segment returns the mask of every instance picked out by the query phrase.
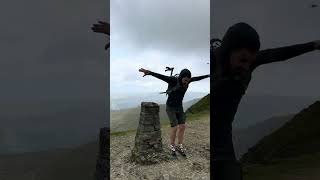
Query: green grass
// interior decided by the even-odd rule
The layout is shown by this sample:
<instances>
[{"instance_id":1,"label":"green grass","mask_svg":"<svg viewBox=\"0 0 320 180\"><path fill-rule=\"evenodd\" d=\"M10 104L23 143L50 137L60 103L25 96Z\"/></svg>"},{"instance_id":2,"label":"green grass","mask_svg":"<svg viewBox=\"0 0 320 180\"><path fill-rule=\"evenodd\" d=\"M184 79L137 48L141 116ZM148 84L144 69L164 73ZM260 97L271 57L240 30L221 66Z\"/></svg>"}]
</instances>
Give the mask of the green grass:
<instances>
[{"instance_id":1,"label":"green grass","mask_svg":"<svg viewBox=\"0 0 320 180\"><path fill-rule=\"evenodd\" d=\"M210 115L210 94L208 94L200 100L195 104L190 107L186 112L187 121L194 121L202 118L203 117Z\"/></svg>"},{"instance_id":2,"label":"green grass","mask_svg":"<svg viewBox=\"0 0 320 180\"><path fill-rule=\"evenodd\" d=\"M210 111L210 94L207 95L200 100L189 108L186 112L187 115L202 113L206 111Z\"/></svg>"}]
</instances>

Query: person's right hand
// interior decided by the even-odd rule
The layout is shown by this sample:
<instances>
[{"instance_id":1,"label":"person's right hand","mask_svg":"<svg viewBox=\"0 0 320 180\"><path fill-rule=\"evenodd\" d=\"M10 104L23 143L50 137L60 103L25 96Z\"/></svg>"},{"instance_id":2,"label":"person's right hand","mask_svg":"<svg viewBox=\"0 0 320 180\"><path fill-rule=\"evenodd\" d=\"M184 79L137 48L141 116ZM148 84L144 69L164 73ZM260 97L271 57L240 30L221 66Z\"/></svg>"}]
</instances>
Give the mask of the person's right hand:
<instances>
[{"instance_id":1,"label":"person's right hand","mask_svg":"<svg viewBox=\"0 0 320 180\"><path fill-rule=\"evenodd\" d=\"M93 24L93 27L91 27L92 30L97 33L102 33L106 34L110 36L110 24L106 22L102 21L98 21L98 24Z\"/></svg>"},{"instance_id":2,"label":"person's right hand","mask_svg":"<svg viewBox=\"0 0 320 180\"><path fill-rule=\"evenodd\" d=\"M141 68L140 67L139 72L143 72L144 73L143 77L149 74L150 72L150 71L143 68Z\"/></svg>"}]
</instances>

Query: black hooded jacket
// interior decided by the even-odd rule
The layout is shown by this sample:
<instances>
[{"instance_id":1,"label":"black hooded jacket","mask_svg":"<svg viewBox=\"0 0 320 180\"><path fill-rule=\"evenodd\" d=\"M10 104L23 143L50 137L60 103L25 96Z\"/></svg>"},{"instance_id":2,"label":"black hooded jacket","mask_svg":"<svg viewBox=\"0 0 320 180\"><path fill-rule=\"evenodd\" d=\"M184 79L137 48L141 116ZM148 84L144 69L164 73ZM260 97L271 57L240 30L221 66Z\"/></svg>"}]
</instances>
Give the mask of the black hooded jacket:
<instances>
[{"instance_id":1,"label":"black hooded jacket","mask_svg":"<svg viewBox=\"0 0 320 180\"><path fill-rule=\"evenodd\" d=\"M210 77L209 75L200 76L196 77L191 77L191 72L187 69L183 69L180 73L178 77L172 76L167 76L153 72L150 71L149 75L151 75L168 83L168 90L169 90L168 94L168 98L166 102L166 105L172 108L179 110L183 109L183 104L182 104L184 96L188 88L189 87L183 87L182 84L182 78L187 77L191 78L189 82L190 83L192 82L201 80L205 78Z\"/></svg>"}]
</instances>

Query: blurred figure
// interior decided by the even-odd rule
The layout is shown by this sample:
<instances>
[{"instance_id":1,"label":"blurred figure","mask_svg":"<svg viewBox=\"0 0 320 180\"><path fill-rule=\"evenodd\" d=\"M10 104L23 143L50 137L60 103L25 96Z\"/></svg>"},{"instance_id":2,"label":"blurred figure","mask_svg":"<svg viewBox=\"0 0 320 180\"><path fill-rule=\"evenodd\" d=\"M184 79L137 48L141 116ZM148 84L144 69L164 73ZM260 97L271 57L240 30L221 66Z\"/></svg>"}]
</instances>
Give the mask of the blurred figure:
<instances>
[{"instance_id":1,"label":"blurred figure","mask_svg":"<svg viewBox=\"0 0 320 180\"><path fill-rule=\"evenodd\" d=\"M211 51L210 62L210 68L213 73L211 93L212 120L211 127L211 145L213 160L211 166L214 180L235 180L242 179L240 164L236 160L232 139L232 124L240 102L242 97L245 93L251 79L252 72L261 65L280 61L284 61L297 56L320 48L320 41L316 41L279 48L264 50L260 51L260 39L256 30L246 23L237 23L229 28L223 38L220 46Z\"/></svg>"}]
</instances>

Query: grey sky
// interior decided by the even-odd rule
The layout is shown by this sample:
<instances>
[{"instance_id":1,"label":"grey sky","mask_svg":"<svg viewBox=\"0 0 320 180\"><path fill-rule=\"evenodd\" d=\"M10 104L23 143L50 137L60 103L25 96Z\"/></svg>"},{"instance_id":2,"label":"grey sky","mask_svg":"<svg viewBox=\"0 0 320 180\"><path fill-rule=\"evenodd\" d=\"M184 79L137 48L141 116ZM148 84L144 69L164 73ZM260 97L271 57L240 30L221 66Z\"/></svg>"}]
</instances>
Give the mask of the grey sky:
<instances>
[{"instance_id":1,"label":"grey sky","mask_svg":"<svg viewBox=\"0 0 320 180\"><path fill-rule=\"evenodd\" d=\"M142 67L163 74L169 75L169 72L164 72L166 66L172 66L176 68L174 73L177 73L184 68L190 69L194 76L204 75L210 72L209 66L205 63L209 62L209 37L210 35L209 14L210 9L209 0L196 1L190 0L169 1L171 0L156 1L140 0L132 2L128 1L112 0L111 5L111 93L152 92L158 92L166 89L167 84L151 77L146 77L142 78L142 74L137 71ZM189 91L209 92L209 78L191 85Z\"/></svg>"},{"instance_id":2,"label":"grey sky","mask_svg":"<svg viewBox=\"0 0 320 180\"><path fill-rule=\"evenodd\" d=\"M320 4L320 1L315 0L311 1L286 0L272 1L262 0L264 1L244 0L239 1L223 0L216 0L211 2L211 18L210 20L211 36L221 38L229 26L241 21L249 23L257 30L260 35L262 45L262 49L277 47L298 43L302 43L320 39L320 22L317 17L320 17L320 8L310 8L312 3L316 3ZM293 59L290 61L271 64L262 66L255 71L249 88L247 93L264 93L280 95L313 96L319 97L320 87L319 79L320 77L320 51L315 51Z\"/></svg>"},{"instance_id":3,"label":"grey sky","mask_svg":"<svg viewBox=\"0 0 320 180\"><path fill-rule=\"evenodd\" d=\"M36 101L37 98L51 98L77 96L90 96L95 95L105 98L106 82L106 69L108 53L103 50L104 42L106 39L102 36L91 32L90 26L98 20L105 20L109 9L105 0L91 1L85 0L64 2L63 0L54 1L32 0L30 1L7 1L3 3L0 8L0 19L2 23L0 27L0 47L1 51L0 56L1 63L0 78L2 84L1 95L12 100L28 96Z\"/></svg>"}]
</instances>

